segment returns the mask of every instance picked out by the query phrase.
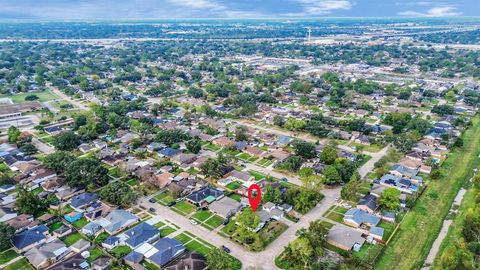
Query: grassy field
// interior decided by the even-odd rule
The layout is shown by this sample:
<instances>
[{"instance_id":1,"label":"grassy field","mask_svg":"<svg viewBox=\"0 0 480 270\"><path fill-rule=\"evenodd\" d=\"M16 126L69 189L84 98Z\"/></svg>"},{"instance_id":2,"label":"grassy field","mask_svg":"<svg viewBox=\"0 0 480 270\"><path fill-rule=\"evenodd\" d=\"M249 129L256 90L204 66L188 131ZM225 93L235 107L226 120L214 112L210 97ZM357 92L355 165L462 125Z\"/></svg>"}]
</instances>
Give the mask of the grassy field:
<instances>
[{"instance_id":1,"label":"grassy field","mask_svg":"<svg viewBox=\"0 0 480 270\"><path fill-rule=\"evenodd\" d=\"M0 97L3 98L9 98L15 103L20 103L25 102L25 97L29 95L35 95L40 98L36 100L42 102L52 100L60 98L59 97L55 95L55 94L48 90L45 91L28 93L20 93L13 95L5 95Z\"/></svg>"},{"instance_id":2,"label":"grassy field","mask_svg":"<svg viewBox=\"0 0 480 270\"><path fill-rule=\"evenodd\" d=\"M397 269L420 269L429 252L429 251L441 228L443 221L446 216L455 197L461 187L473 174L472 170L478 166L479 162L478 156L480 152L480 116L472 119L472 126L463 134L464 146L460 149L456 149L452 152L444 163L441 169L442 175L440 179L430 181L428 186L411 211L405 217L396 233L377 262L375 269L392 269L393 265Z\"/></svg>"},{"instance_id":3,"label":"grassy field","mask_svg":"<svg viewBox=\"0 0 480 270\"><path fill-rule=\"evenodd\" d=\"M450 246L454 244L455 240L459 239L462 235L462 230L464 226L464 221L468 210L472 208L476 207L476 196L477 192L474 188L470 188L464 196L461 206L459 207L458 212L453 220L453 222L449 229L448 233L444 240L443 240L439 250L433 264L432 269L440 269L440 259L445 252Z\"/></svg>"}]
</instances>

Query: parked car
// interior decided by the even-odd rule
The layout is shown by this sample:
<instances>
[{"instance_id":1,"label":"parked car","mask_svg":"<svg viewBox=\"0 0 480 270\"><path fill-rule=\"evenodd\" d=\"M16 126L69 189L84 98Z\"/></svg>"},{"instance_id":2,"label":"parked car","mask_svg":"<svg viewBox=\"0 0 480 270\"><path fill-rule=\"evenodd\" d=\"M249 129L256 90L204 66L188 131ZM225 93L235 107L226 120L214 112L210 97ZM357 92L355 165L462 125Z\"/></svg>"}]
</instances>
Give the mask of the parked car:
<instances>
[{"instance_id":1,"label":"parked car","mask_svg":"<svg viewBox=\"0 0 480 270\"><path fill-rule=\"evenodd\" d=\"M166 205L169 207L170 207L176 204L176 202L174 201L171 202Z\"/></svg>"},{"instance_id":2,"label":"parked car","mask_svg":"<svg viewBox=\"0 0 480 270\"><path fill-rule=\"evenodd\" d=\"M197 225L197 222L196 221L191 219L190 221L192 223L190 224Z\"/></svg>"},{"instance_id":3,"label":"parked car","mask_svg":"<svg viewBox=\"0 0 480 270\"><path fill-rule=\"evenodd\" d=\"M230 253L232 251L230 249L223 245L221 247L226 253Z\"/></svg>"},{"instance_id":4,"label":"parked car","mask_svg":"<svg viewBox=\"0 0 480 270\"><path fill-rule=\"evenodd\" d=\"M156 209L152 207L148 209L150 210L148 211L152 212L156 212Z\"/></svg>"},{"instance_id":5,"label":"parked car","mask_svg":"<svg viewBox=\"0 0 480 270\"><path fill-rule=\"evenodd\" d=\"M150 198L149 201L151 203L155 203L156 201L156 199L154 198Z\"/></svg>"},{"instance_id":6,"label":"parked car","mask_svg":"<svg viewBox=\"0 0 480 270\"><path fill-rule=\"evenodd\" d=\"M228 219L224 219L223 224L223 225L227 225L229 223L229 219L227 218Z\"/></svg>"},{"instance_id":7,"label":"parked car","mask_svg":"<svg viewBox=\"0 0 480 270\"><path fill-rule=\"evenodd\" d=\"M281 180L287 182L289 180L285 177L281 178Z\"/></svg>"}]
</instances>

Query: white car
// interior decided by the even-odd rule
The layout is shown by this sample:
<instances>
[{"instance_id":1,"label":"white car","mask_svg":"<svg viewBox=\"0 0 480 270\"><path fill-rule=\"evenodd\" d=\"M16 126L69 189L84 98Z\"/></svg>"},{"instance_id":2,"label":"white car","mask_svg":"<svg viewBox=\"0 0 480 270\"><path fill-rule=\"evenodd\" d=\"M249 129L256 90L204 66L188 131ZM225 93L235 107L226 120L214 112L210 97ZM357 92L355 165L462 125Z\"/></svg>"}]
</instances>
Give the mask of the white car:
<instances>
[{"instance_id":1,"label":"white car","mask_svg":"<svg viewBox=\"0 0 480 270\"><path fill-rule=\"evenodd\" d=\"M191 224L196 225L197 225L197 222L194 220L190 220Z\"/></svg>"}]
</instances>

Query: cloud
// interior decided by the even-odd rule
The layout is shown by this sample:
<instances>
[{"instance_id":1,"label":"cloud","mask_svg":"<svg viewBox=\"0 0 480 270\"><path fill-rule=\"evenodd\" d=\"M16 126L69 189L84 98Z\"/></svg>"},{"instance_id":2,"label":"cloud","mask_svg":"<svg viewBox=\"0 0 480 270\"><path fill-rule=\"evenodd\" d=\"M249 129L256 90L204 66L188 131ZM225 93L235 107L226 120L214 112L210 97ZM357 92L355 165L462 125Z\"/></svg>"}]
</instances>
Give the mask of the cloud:
<instances>
[{"instance_id":1,"label":"cloud","mask_svg":"<svg viewBox=\"0 0 480 270\"><path fill-rule=\"evenodd\" d=\"M215 1L203 0L167 0L170 4L178 6L190 8L195 9L208 9L221 10L225 10L226 8L224 5Z\"/></svg>"},{"instance_id":2,"label":"cloud","mask_svg":"<svg viewBox=\"0 0 480 270\"><path fill-rule=\"evenodd\" d=\"M302 10L301 12L284 14L287 16L302 16L323 15L330 14L334 11L339 10L350 10L354 4L348 0L292 0L296 3L301 5Z\"/></svg>"},{"instance_id":3,"label":"cloud","mask_svg":"<svg viewBox=\"0 0 480 270\"><path fill-rule=\"evenodd\" d=\"M419 17L438 17L457 16L462 15L462 12L457 11L456 7L452 6L438 6L431 8L425 12L411 11L413 10L399 12L398 15L402 16Z\"/></svg>"}]
</instances>

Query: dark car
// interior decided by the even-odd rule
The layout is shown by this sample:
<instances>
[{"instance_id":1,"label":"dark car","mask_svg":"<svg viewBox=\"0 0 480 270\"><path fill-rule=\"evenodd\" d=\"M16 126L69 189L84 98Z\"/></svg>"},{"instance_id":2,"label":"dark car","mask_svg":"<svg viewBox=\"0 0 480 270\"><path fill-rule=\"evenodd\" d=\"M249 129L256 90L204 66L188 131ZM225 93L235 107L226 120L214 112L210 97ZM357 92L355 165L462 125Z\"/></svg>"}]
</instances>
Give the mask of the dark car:
<instances>
[{"instance_id":1,"label":"dark car","mask_svg":"<svg viewBox=\"0 0 480 270\"><path fill-rule=\"evenodd\" d=\"M171 202L166 205L169 207L170 207L176 204L176 202L174 201Z\"/></svg>"},{"instance_id":2,"label":"dark car","mask_svg":"<svg viewBox=\"0 0 480 270\"><path fill-rule=\"evenodd\" d=\"M149 201L151 203L155 203L156 201L156 199L154 198L150 198Z\"/></svg>"},{"instance_id":3,"label":"dark car","mask_svg":"<svg viewBox=\"0 0 480 270\"><path fill-rule=\"evenodd\" d=\"M229 219L227 218L228 219L224 219L223 224L223 225L227 225L229 223Z\"/></svg>"},{"instance_id":4,"label":"dark car","mask_svg":"<svg viewBox=\"0 0 480 270\"><path fill-rule=\"evenodd\" d=\"M150 210L148 211L152 212L156 212L156 209L152 207L148 209Z\"/></svg>"},{"instance_id":5,"label":"dark car","mask_svg":"<svg viewBox=\"0 0 480 270\"><path fill-rule=\"evenodd\" d=\"M284 177L280 180L287 182L289 180L285 177Z\"/></svg>"},{"instance_id":6,"label":"dark car","mask_svg":"<svg viewBox=\"0 0 480 270\"><path fill-rule=\"evenodd\" d=\"M232 251L230 249L223 245L221 247L226 253L230 253Z\"/></svg>"}]
</instances>

